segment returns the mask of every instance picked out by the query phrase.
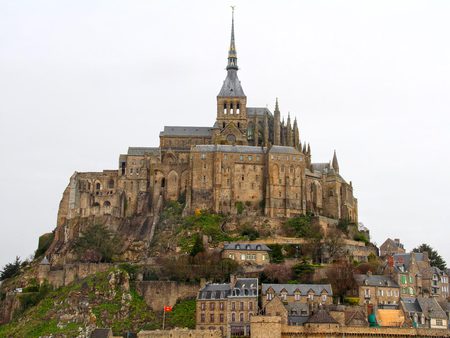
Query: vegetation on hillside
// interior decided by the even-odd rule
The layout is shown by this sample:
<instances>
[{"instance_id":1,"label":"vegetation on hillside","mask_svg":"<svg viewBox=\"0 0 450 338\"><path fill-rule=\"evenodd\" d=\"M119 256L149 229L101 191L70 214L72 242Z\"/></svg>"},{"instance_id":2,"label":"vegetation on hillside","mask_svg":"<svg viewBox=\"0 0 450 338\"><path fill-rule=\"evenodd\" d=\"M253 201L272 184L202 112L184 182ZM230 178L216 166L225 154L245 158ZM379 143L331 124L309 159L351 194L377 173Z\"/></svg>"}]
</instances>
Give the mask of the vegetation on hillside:
<instances>
[{"instance_id":1,"label":"vegetation on hillside","mask_svg":"<svg viewBox=\"0 0 450 338\"><path fill-rule=\"evenodd\" d=\"M92 325L100 327L112 327L114 334L119 335L128 330L137 331L144 328L151 329L159 328L161 324L160 318L148 308L144 301L133 288L128 289L128 275L124 270L114 269L107 272L95 274L83 280L55 290L45 290L41 288L36 292L28 292L20 295L20 300L23 307L15 314L15 318L11 323L0 326L0 337L38 337L48 335L63 335L71 337L78 336L87 326Z\"/></svg>"},{"instance_id":2,"label":"vegetation on hillside","mask_svg":"<svg viewBox=\"0 0 450 338\"><path fill-rule=\"evenodd\" d=\"M196 312L196 299L190 299L188 300L183 300L178 302L173 308L171 312L166 313L166 328L172 328L176 327L183 328L195 329L196 320L195 316Z\"/></svg>"},{"instance_id":3,"label":"vegetation on hillside","mask_svg":"<svg viewBox=\"0 0 450 338\"><path fill-rule=\"evenodd\" d=\"M98 224L93 224L86 229L73 243L73 248L80 261L85 262L93 262L97 263L102 262L112 262L115 255L117 255L122 245L122 240L117 234L107 229L104 225Z\"/></svg>"},{"instance_id":4,"label":"vegetation on hillside","mask_svg":"<svg viewBox=\"0 0 450 338\"><path fill-rule=\"evenodd\" d=\"M50 233L48 233L44 234L39 237L38 246L37 250L35 252L34 258L37 258L45 254L45 253L50 246L54 239L54 232Z\"/></svg>"}]
</instances>

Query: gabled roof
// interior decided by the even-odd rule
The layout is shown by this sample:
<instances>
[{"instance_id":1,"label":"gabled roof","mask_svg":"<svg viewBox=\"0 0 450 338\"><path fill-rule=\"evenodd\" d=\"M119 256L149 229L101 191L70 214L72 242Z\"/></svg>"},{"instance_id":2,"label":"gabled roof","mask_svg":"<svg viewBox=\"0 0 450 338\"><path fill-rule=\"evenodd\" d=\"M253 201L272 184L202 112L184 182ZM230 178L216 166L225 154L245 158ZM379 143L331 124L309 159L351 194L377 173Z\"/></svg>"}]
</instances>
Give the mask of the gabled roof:
<instances>
[{"instance_id":1,"label":"gabled roof","mask_svg":"<svg viewBox=\"0 0 450 338\"><path fill-rule=\"evenodd\" d=\"M212 134L212 128L210 127L183 126L182 126L164 126L164 131L160 132L160 136L182 136L187 137L191 136L196 137L210 137Z\"/></svg>"},{"instance_id":2,"label":"gabled roof","mask_svg":"<svg viewBox=\"0 0 450 338\"><path fill-rule=\"evenodd\" d=\"M378 286L389 287L399 288L398 284L388 276L384 275L376 275L358 274L354 274L354 278L358 285Z\"/></svg>"},{"instance_id":3,"label":"gabled roof","mask_svg":"<svg viewBox=\"0 0 450 338\"><path fill-rule=\"evenodd\" d=\"M321 324L319 323L326 324L339 324L327 311L323 309L320 309L312 315L306 322L306 323L310 323Z\"/></svg>"},{"instance_id":4,"label":"gabled roof","mask_svg":"<svg viewBox=\"0 0 450 338\"><path fill-rule=\"evenodd\" d=\"M288 295L294 295L295 290L300 290L301 294L306 295L311 289L315 294L320 295L324 290L328 295L332 296L332 288L330 284L270 284L262 283L262 294L266 294L268 289L271 288L277 293L281 293L281 290L286 289Z\"/></svg>"},{"instance_id":5,"label":"gabled roof","mask_svg":"<svg viewBox=\"0 0 450 338\"><path fill-rule=\"evenodd\" d=\"M241 243L231 242L233 243L228 243L224 245L224 250L244 250L263 251L271 251L271 250L268 246L264 244L254 243Z\"/></svg>"},{"instance_id":6,"label":"gabled roof","mask_svg":"<svg viewBox=\"0 0 450 338\"><path fill-rule=\"evenodd\" d=\"M402 297L401 300L405 311L410 312L423 313L427 318L448 319L445 312L436 300L435 298L421 297L414 298L406 297Z\"/></svg>"},{"instance_id":7,"label":"gabled roof","mask_svg":"<svg viewBox=\"0 0 450 338\"><path fill-rule=\"evenodd\" d=\"M159 154L160 152L160 148L154 147L129 147L128 150L127 155L138 156L143 156L143 155L148 153L153 154Z\"/></svg>"},{"instance_id":8,"label":"gabled roof","mask_svg":"<svg viewBox=\"0 0 450 338\"><path fill-rule=\"evenodd\" d=\"M246 107L247 115L247 116L251 117L258 116L263 116L266 114L268 114L270 116L272 116L272 114L268 108L264 107Z\"/></svg>"}]
</instances>

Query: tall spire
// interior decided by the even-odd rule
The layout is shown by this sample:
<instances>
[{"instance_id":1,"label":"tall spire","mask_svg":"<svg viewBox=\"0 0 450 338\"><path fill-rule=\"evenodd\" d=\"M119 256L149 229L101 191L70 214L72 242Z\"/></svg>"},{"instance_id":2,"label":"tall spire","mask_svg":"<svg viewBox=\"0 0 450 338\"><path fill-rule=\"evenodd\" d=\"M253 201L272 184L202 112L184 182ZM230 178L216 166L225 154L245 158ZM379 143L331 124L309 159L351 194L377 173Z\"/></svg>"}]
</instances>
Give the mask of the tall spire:
<instances>
[{"instance_id":1,"label":"tall spire","mask_svg":"<svg viewBox=\"0 0 450 338\"><path fill-rule=\"evenodd\" d=\"M237 61L237 56L235 44L234 27L234 10L235 6L231 6L232 10L232 18L231 37L230 46L228 54L228 61L227 70L232 69L238 70Z\"/></svg>"},{"instance_id":2,"label":"tall spire","mask_svg":"<svg viewBox=\"0 0 450 338\"><path fill-rule=\"evenodd\" d=\"M332 165L333 169L337 172L335 173L339 173L339 166L336 154L336 152L334 149L334 153L332 161Z\"/></svg>"}]
</instances>

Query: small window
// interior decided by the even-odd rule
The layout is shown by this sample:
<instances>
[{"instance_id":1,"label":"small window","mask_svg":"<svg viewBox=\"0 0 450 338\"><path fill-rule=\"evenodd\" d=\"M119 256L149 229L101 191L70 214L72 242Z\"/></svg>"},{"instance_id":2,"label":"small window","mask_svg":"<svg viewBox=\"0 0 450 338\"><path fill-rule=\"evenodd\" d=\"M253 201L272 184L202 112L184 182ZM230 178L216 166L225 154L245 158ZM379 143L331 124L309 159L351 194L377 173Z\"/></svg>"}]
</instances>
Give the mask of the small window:
<instances>
[{"instance_id":1,"label":"small window","mask_svg":"<svg viewBox=\"0 0 450 338\"><path fill-rule=\"evenodd\" d=\"M96 190L101 190L101 184L100 183L96 183Z\"/></svg>"}]
</instances>

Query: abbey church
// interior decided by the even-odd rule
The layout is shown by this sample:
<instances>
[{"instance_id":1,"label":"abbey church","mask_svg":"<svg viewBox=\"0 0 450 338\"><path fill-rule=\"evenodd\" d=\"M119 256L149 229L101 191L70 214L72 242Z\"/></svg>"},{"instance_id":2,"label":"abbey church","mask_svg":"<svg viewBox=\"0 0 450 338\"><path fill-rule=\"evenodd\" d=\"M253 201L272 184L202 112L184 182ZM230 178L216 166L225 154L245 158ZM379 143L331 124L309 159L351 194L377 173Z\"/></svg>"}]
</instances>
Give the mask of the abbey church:
<instances>
[{"instance_id":1,"label":"abbey church","mask_svg":"<svg viewBox=\"0 0 450 338\"><path fill-rule=\"evenodd\" d=\"M207 209L217 213L236 214L242 211L272 217L288 217L308 213L335 219L347 219L353 222L358 220L357 201L353 194L352 184L347 182L340 174L336 152L329 163L313 163L310 146L301 142L297 119L292 122L290 116L283 122L277 99L273 113L267 108L249 107L243 87L238 77L238 67L233 17L226 77L217 96L217 111L215 123L209 127L177 126L165 126L160 135L160 147L130 147L127 153L119 156L118 169L99 172L74 173L63 195L58 214L58 226L73 218L107 215L124 218L138 215L149 216L157 214L168 201L177 200L185 202L185 214L193 213L196 209Z\"/></svg>"}]
</instances>

